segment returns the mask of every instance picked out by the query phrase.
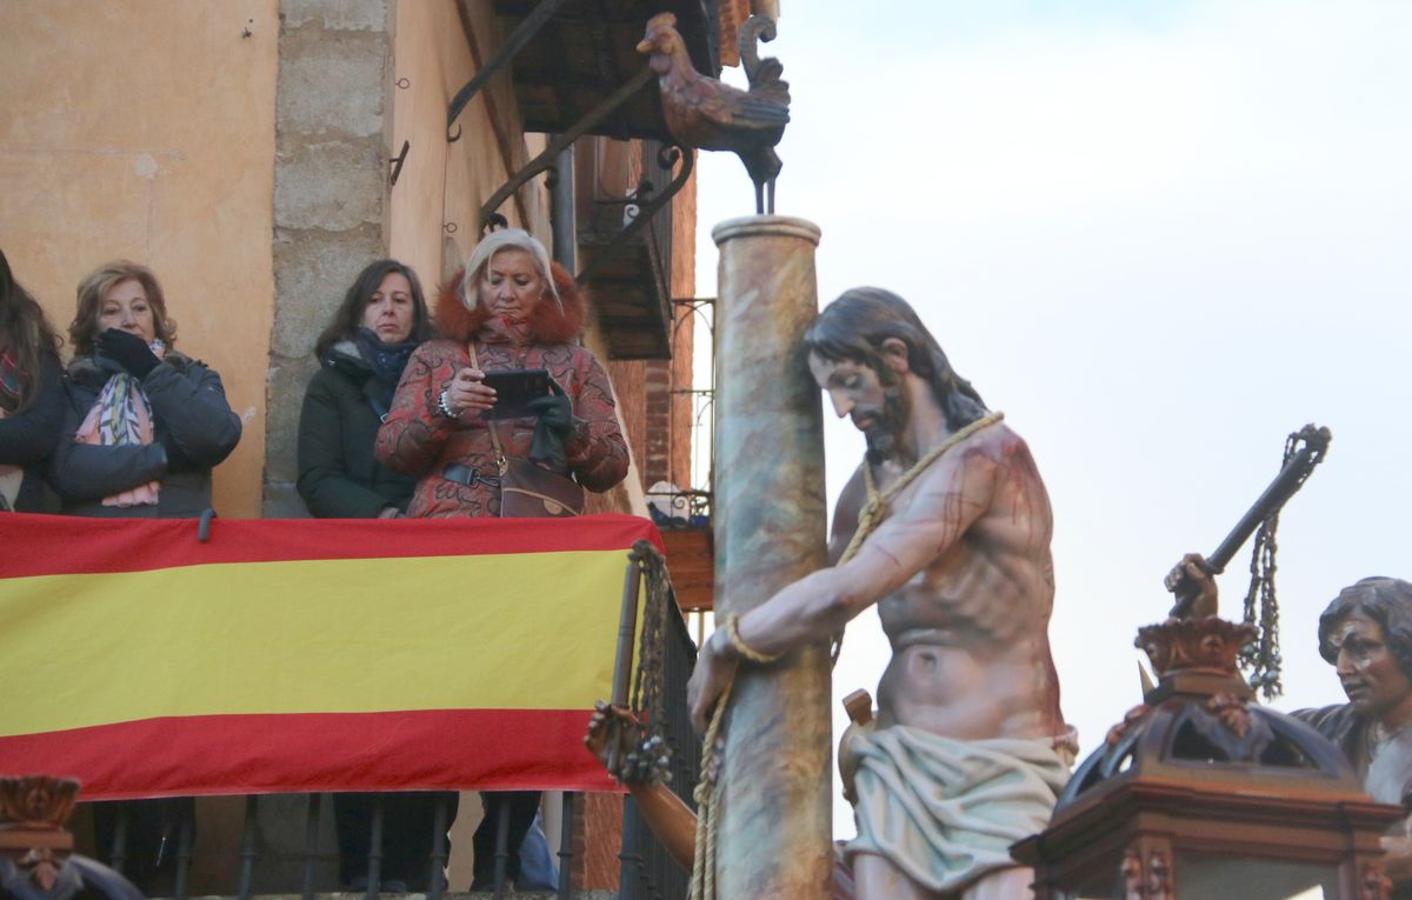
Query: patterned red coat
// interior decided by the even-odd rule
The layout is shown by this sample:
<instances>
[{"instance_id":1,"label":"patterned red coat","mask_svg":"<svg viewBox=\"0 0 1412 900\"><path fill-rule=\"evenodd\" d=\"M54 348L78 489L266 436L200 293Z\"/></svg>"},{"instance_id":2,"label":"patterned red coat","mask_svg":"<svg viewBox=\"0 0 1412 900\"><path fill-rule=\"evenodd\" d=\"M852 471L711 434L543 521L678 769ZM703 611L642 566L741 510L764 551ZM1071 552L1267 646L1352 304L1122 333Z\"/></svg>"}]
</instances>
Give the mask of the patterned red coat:
<instances>
[{"instance_id":1,"label":"patterned red coat","mask_svg":"<svg viewBox=\"0 0 1412 900\"><path fill-rule=\"evenodd\" d=\"M471 365L467 342L474 339L481 370L544 368L563 386L574 407L575 427L565 448L571 473L585 489L602 493L622 481L628 471L628 452L619 425L608 375L591 352L573 342L581 333L585 315L583 300L571 277L555 263L553 275L563 303L562 309L548 296L537 305L527 321L511 321L490 315L483 305L469 312L458 297L463 272L442 290L435 316L444 338L421 344L409 359L387 417L378 432L375 451L378 460L390 469L420 476L407 515L411 517L490 516L499 515L499 489L478 482L470 487L441 477L447 464L458 463L488 474L495 474L494 449L487 429L493 424L475 417L455 422L438 413L437 402L458 369ZM528 458L535 418L493 422L506 456Z\"/></svg>"}]
</instances>

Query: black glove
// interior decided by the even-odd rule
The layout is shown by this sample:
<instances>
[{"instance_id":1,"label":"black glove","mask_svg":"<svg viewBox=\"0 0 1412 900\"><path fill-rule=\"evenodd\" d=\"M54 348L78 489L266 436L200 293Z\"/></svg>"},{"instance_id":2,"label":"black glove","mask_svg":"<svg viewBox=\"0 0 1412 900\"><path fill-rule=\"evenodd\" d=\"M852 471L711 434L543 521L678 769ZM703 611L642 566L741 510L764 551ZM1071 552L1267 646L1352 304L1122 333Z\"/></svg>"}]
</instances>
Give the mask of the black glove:
<instances>
[{"instance_id":1,"label":"black glove","mask_svg":"<svg viewBox=\"0 0 1412 900\"><path fill-rule=\"evenodd\" d=\"M95 342L97 354L116 363L132 375L140 379L144 377L161 362L144 341L140 337L121 330L110 328L99 334Z\"/></svg>"},{"instance_id":2,"label":"black glove","mask_svg":"<svg viewBox=\"0 0 1412 900\"><path fill-rule=\"evenodd\" d=\"M563 472L568 470L565 444L572 434L574 423L571 400L566 395L562 387L551 379L550 385L551 395L535 399L527 404L527 408L534 412L538 418L533 435L529 459L546 464L553 471Z\"/></svg>"}]
</instances>

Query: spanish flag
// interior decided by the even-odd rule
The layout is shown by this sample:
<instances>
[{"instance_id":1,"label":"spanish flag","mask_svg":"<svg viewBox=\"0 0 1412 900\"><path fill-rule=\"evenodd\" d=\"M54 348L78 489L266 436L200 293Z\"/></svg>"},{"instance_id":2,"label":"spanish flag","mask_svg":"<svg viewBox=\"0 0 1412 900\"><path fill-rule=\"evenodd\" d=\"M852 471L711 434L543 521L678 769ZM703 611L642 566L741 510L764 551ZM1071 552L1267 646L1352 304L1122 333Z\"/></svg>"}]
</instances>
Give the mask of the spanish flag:
<instances>
[{"instance_id":1,"label":"spanish flag","mask_svg":"<svg viewBox=\"0 0 1412 900\"><path fill-rule=\"evenodd\" d=\"M0 774L42 773L80 779L86 799L334 790L485 789L612 790L612 783L581 743L594 700L609 696L628 548L640 538L662 543L648 520L616 515L563 519L319 520L215 520L204 544L192 520L108 520L11 514L0 519Z\"/></svg>"}]
</instances>

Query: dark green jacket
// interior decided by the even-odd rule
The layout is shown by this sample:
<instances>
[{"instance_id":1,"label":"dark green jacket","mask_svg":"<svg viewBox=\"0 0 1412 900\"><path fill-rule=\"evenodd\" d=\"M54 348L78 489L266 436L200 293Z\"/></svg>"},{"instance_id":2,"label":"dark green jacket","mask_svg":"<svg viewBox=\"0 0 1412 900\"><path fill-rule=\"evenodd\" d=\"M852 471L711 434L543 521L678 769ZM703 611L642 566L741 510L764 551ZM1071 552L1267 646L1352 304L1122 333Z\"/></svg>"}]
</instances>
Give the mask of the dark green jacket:
<instances>
[{"instance_id":1,"label":"dark green jacket","mask_svg":"<svg viewBox=\"0 0 1412 900\"><path fill-rule=\"evenodd\" d=\"M63 369L58 357L52 353L43 353L35 397L23 412L0 418L0 464L23 466L24 472L19 493L15 500L14 509L21 512L45 512L41 482L42 474L61 437L66 407L66 397L62 381Z\"/></svg>"},{"instance_id":2,"label":"dark green jacket","mask_svg":"<svg viewBox=\"0 0 1412 900\"><path fill-rule=\"evenodd\" d=\"M302 407L298 439L298 490L312 516L323 518L374 518L388 506L406 512L417 478L388 470L374 459L375 438L390 397L381 396L369 367L352 342L345 341L335 345L324 357L323 366L310 381Z\"/></svg>"}]
</instances>

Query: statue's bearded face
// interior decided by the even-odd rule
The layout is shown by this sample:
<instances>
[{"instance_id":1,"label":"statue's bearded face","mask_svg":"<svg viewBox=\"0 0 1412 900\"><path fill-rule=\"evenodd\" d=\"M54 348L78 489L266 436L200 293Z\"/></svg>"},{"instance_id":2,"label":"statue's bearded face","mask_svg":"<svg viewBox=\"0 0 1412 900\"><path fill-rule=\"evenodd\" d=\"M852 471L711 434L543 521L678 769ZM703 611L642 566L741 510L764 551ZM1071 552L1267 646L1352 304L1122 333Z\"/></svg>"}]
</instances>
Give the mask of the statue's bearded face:
<instances>
[{"instance_id":1,"label":"statue's bearded face","mask_svg":"<svg viewBox=\"0 0 1412 900\"><path fill-rule=\"evenodd\" d=\"M1386 643L1382 627L1360 609L1355 608L1334 626L1328 639L1337 653L1335 665L1342 687L1357 712L1365 717L1381 719L1403 707L1412 706L1412 683L1398 665L1396 657Z\"/></svg>"},{"instance_id":2,"label":"statue's bearded face","mask_svg":"<svg viewBox=\"0 0 1412 900\"><path fill-rule=\"evenodd\" d=\"M891 371L879 371L866 364L847 359L834 361L811 352L809 359L810 370L820 388L827 393L838 417L847 416L864 435L867 442L869 460L876 462L892 457L897 451L898 440L910 417L908 398L899 378Z\"/></svg>"}]
</instances>

